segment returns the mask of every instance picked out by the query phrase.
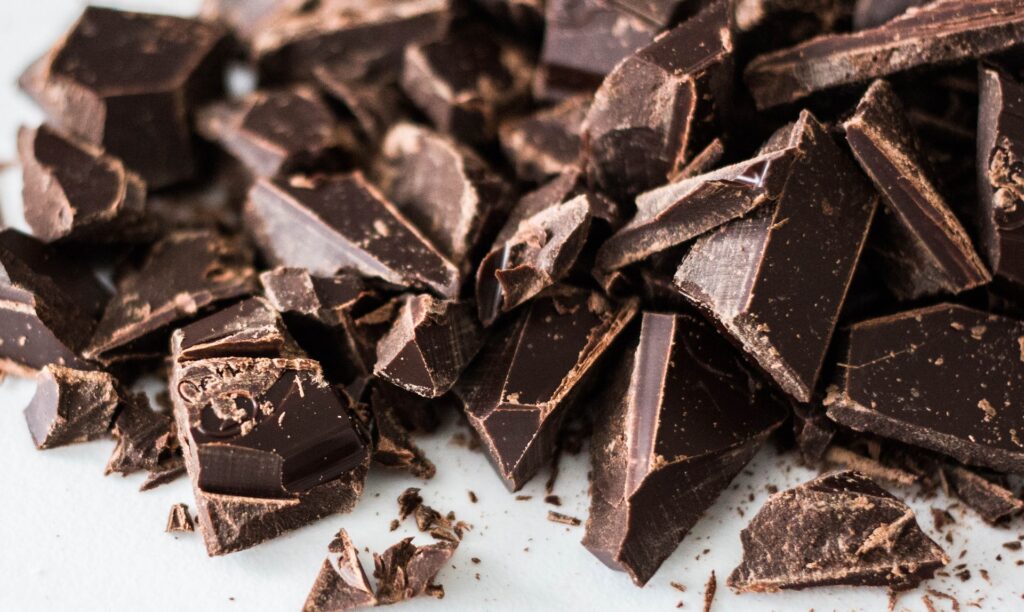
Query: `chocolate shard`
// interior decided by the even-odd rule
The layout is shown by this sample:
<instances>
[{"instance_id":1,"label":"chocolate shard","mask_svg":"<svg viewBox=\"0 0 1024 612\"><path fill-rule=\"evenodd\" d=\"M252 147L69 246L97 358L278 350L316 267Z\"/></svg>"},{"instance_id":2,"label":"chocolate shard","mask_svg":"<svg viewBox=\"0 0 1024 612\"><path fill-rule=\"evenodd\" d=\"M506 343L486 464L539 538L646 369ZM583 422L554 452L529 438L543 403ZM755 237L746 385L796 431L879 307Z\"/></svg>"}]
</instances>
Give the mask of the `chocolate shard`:
<instances>
[{"instance_id":1,"label":"chocolate shard","mask_svg":"<svg viewBox=\"0 0 1024 612\"><path fill-rule=\"evenodd\" d=\"M167 342L172 326L194 318L205 310L225 301L242 297L255 290L255 273L252 266L252 254L240 239L223 237L208 231L191 231L170 234L152 246L140 267L127 273L117 284L117 293L108 304L84 353L87 357L106 363L161 356L167 353Z\"/></svg>"},{"instance_id":2,"label":"chocolate shard","mask_svg":"<svg viewBox=\"0 0 1024 612\"><path fill-rule=\"evenodd\" d=\"M831 34L814 38L801 44L757 57L745 69L745 79L758 107L763 109L795 101L817 92L840 86L866 82L923 66L934 66L997 53L1019 45L1024 36L1024 8L1015 0L937 0L874 28L852 33Z\"/></svg>"},{"instance_id":3,"label":"chocolate shard","mask_svg":"<svg viewBox=\"0 0 1024 612\"><path fill-rule=\"evenodd\" d=\"M46 449L94 439L103 436L110 430L115 413L120 403L113 377L105 372L76 370L54 365L46 365L36 378L36 392L24 412L30 433L37 448Z\"/></svg>"},{"instance_id":4,"label":"chocolate shard","mask_svg":"<svg viewBox=\"0 0 1024 612\"><path fill-rule=\"evenodd\" d=\"M1008 472L1024 471L1024 424L1018 394L1024 391L1024 364L1021 347L1024 342L1024 322L952 304L941 304L857 323L848 329L837 382L827 398L828 416L842 425L949 455L962 462Z\"/></svg>"},{"instance_id":5,"label":"chocolate shard","mask_svg":"<svg viewBox=\"0 0 1024 612\"><path fill-rule=\"evenodd\" d=\"M506 158L513 164L517 177L525 181L541 182L562 173L579 159L581 143L581 128L592 99L590 95L580 95L569 98L550 108L543 109L527 116L503 122L499 129L500 142Z\"/></svg>"},{"instance_id":6,"label":"chocolate shard","mask_svg":"<svg viewBox=\"0 0 1024 612\"><path fill-rule=\"evenodd\" d=\"M843 124L849 145L862 168L876 186L887 206L882 217L882 234L872 247L885 263L883 267L889 288L898 299L909 300L937 293L956 294L989 282L990 274L975 250L970 238L930 177L928 164L897 96L886 81L877 81L870 86L858 105L855 114Z\"/></svg>"},{"instance_id":7,"label":"chocolate shard","mask_svg":"<svg viewBox=\"0 0 1024 612\"><path fill-rule=\"evenodd\" d=\"M223 92L223 70L227 57L227 31L219 25L194 19L120 11L88 6L63 39L20 77L20 86L39 104L54 123L120 159L152 188L163 187L192 177L197 168L190 128L190 117L196 105Z\"/></svg>"},{"instance_id":8,"label":"chocolate shard","mask_svg":"<svg viewBox=\"0 0 1024 612\"><path fill-rule=\"evenodd\" d=\"M419 295L405 299L388 333L378 343L374 374L402 388L422 396L436 398L448 392L482 345L483 333L476 319L474 310L470 304L438 299L428 295Z\"/></svg>"},{"instance_id":9,"label":"chocolate shard","mask_svg":"<svg viewBox=\"0 0 1024 612\"><path fill-rule=\"evenodd\" d=\"M930 0L856 0L853 12L853 25L855 30L863 30L877 27L901 15L911 8L927 4Z\"/></svg>"},{"instance_id":10,"label":"chocolate shard","mask_svg":"<svg viewBox=\"0 0 1024 612\"><path fill-rule=\"evenodd\" d=\"M172 350L179 361L186 361L219 357L243 356L252 357L300 356L301 352L294 344L278 311L264 298L253 297L216 312L182 328L176 338Z\"/></svg>"},{"instance_id":11,"label":"chocolate shard","mask_svg":"<svg viewBox=\"0 0 1024 612\"><path fill-rule=\"evenodd\" d=\"M165 532L169 533L176 532L192 532L196 529L187 504L179 503L173 505L169 513Z\"/></svg>"},{"instance_id":12,"label":"chocolate shard","mask_svg":"<svg viewBox=\"0 0 1024 612\"><path fill-rule=\"evenodd\" d=\"M169 416L153 411L147 397L144 393L121 392L121 409L114 421L113 434L117 442L105 468L105 474L118 473L124 476L140 471L153 471L159 469L161 462L169 458L177 451L174 424Z\"/></svg>"},{"instance_id":13,"label":"chocolate shard","mask_svg":"<svg viewBox=\"0 0 1024 612\"><path fill-rule=\"evenodd\" d=\"M364 136L372 143L379 143L391 125L398 123L406 112L406 103L394 76L387 70L377 73L357 76L351 75L351 64L342 62L316 65L313 75L318 85L329 97L338 102L352 115Z\"/></svg>"},{"instance_id":14,"label":"chocolate shard","mask_svg":"<svg viewBox=\"0 0 1024 612\"><path fill-rule=\"evenodd\" d=\"M250 193L245 209L246 221L263 253L273 264L305 268L315 275L330 276L340 269L347 268L401 287L430 290L444 297L456 297L461 280L458 269L387 200L358 173L318 178L295 176L288 179L259 179Z\"/></svg>"},{"instance_id":15,"label":"chocolate shard","mask_svg":"<svg viewBox=\"0 0 1024 612\"><path fill-rule=\"evenodd\" d=\"M1024 512L1024 502L1005 487L984 477L978 473L957 464L942 468L944 477L954 495L983 518L987 522L991 524L1005 523L1008 519Z\"/></svg>"},{"instance_id":16,"label":"chocolate shard","mask_svg":"<svg viewBox=\"0 0 1024 612\"><path fill-rule=\"evenodd\" d=\"M388 549L381 555L374 554L374 575L378 583L376 595L379 605L388 605L420 596L427 593L438 573L446 566L456 550L457 544L445 541L423 546L412 545L412 538L405 538Z\"/></svg>"},{"instance_id":17,"label":"chocolate shard","mask_svg":"<svg viewBox=\"0 0 1024 612\"><path fill-rule=\"evenodd\" d=\"M799 401L809 401L878 204L878 195L850 157L839 148L825 128L805 110L800 120L810 130L812 145L806 149L807 163L798 164L788 179L785 198L758 208L746 218L735 220L697 241L678 267L674 282L680 291L714 319L754 362L772 377L781 389Z\"/></svg>"},{"instance_id":18,"label":"chocolate shard","mask_svg":"<svg viewBox=\"0 0 1024 612\"><path fill-rule=\"evenodd\" d=\"M869 479L854 471L829 474L771 497L741 534L744 552L743 560L728 578L728 585L739 592L764 592L832 585L885 586L899 590L912 588L950 561L942 549L921 530L911 509Z\"/></svg>"},{"instance_id":19,"label":"chocolate shard","mask_svg":"<svg viewBox=\"0 0 1024 612\"><path fill-rule=\"evenodd\" d=\"M389 130L382 145L380 162L377 166L381 189L407 218L415 224L450 261L463 266L480 245L481 239L495 230L496 221L507 209L509 187L476 153L449 138L427 128L408 123L400 123Z\"/></svg>"},{"instance_id":20,"label":"chocolate shard","mask_svg":"<svg viewBox=\"0 0 1024 612\"><path fill-rule=\"evenodd\" d=\"M143 221L146 198L146 183L135 173L125 168L123 162L95 147L44 124L36 129L20 128L18 135L18 146L23 174L23 203L25 219L35 236L46 243L61 240L91 242L119 241L146 238L156 232L154 227L145 227Z\"/></svg>"},{"instance_id":21,"label":"chocolate shard","mask_svg":"<svg viewBox=\"0 0 1024 612\"><path fill-rule=\"evenodd\" d=\"M599 294L577 289L556 287L547 294L536 298L517 316L499 325L477 358L453 389L463 406L470 423L481 437L493 465L508 488L513 491L520 489L554 454L559 427L596 375L598 362L638 310L635 299L616 306Z\"/></svg>"},{"instance_id":22,"label":"chocolate shard","mask_svg":"<svg viewBox=\"0 0 1024 612\"><path fill-rule=\"evenodd\" d=\"M786 416L786 411L770 400L763 384L749 371L737 351L703 320L691 314L660 314L644 312L637 344L626 351L616 368L617 382L609 387L605 408L594 427L595 439L591 446L593 480L591 510L582 544L609 567L627 572L637 585L646 584L667 557Z\"/></svg>"},{"instance_id":23,"label":"chocolate shard","mask_svg":"<svg viewBox=\"0 0 1024 612\"><path fill-rule=\"evenodd\" d=\"M341 529L328 547L329 555L325 560L303 607L303 612L329 612L376 606L378 602L359 559L359 553L345 529Z\"/></svg>"},{"instance_id":24,"label":"chocolate shard","mask_svg":"<svg viewBox=\"0 0 1024 612\"><path fill-rule=\"evenodd\" d=\"M719 0L699 14L659 37L621 63L608 75L595 95L582 128L583 151L589 175L594 182L607 192L627 199L663 183L711 140L708 129L712 127L718 108L730 99L733 71L732 11L729 1Z\"/></svg>"}]
</instances>

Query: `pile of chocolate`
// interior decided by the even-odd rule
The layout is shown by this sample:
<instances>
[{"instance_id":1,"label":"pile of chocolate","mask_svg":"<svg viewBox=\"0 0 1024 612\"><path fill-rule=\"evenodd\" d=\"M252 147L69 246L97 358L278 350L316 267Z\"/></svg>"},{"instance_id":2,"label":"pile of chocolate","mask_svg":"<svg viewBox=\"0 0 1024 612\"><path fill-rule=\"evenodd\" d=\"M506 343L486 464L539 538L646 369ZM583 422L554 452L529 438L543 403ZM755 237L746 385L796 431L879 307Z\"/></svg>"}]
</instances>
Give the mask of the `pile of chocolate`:
<instances>
[{"instance_id":1,"label":"pile of chocolate","mask_svg":"<svg viewBox=\"0 0 1024 612\"><path fill-rule=\"evenodd\" d=\"M0 356L4 373L37 377L39 387L25 414L40 449L111 435L118 441L108 472L148 471L145 489L189 474L201 532L210 555L239 551L358 504L368 470L384 464L429 479L436 469L411 436L436 426L444 410L464 415L502 481L514 492L552 461L568 422L585 420L592 430L592 503L583 546L642 586L766 441L773 438L813 466L851 468L774 495L742 534L745 557L728 581L740 593L833 584L914 586L949 562L942 548L921 531L911 509L876 483L942 488L995 524L1024 510L1007 475L1024 472L1024 8L1018 0L504 0L209 0L195 19L88 8L60 41L24 73L19 85L47 114L47 123L18 133L28 233L0 232ZM431 581L455 551L462 527L431 509L424 521L439 542L420 548L404 540L376 558L374 592L347 533L339 533L306 604L310 611L379 604L443 591ZM139 385L155 375L167 384L155 410ZM257 78L255 91L225 85L246 71ZM178 506L171 528L191 528L190 512Z\"/></svg>"}]
</instances>

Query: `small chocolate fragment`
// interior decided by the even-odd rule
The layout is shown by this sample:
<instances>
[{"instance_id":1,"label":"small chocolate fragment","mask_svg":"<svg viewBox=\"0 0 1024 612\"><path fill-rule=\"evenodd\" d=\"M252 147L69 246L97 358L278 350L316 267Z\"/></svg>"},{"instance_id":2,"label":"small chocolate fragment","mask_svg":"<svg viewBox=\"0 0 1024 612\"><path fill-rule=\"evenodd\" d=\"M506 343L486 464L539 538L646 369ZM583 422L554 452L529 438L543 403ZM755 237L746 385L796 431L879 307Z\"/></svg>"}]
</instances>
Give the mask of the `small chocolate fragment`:
<instances>
[{"instance_id":1,"label":"small chocolate fragment","mask_svg":"<svg viewBox=\"0 0 1024 612\"><path fill-rule=\"evenodd\" d=\"M398 286L431 290L445 297L456 297L460 282L458 269L446 258L388 201L358 173L318 178L295 176L287 180L258 180L250 193L245 210L247 224L266 257L274 264L308 269L313 275L328 276L343 268L351 268L368 277L375 277Z\"/></svg>"},{"instance_id":2,"label":"small chocolate fragment","mask_svg":"<svg viewBox=\"0 0 1024 612\"><path fill-rule=\"evenodd\" d=\"M170 510L165 531L166 533L179 532L192 532L196 529L187 504L179 503L173 505Z\"/></svg>"},{"instance_id":3,"label":"small chocolate fragment","mask_svg":"<svg viewBox=\"0 0 1024 612\"><path fill-rule=\"evenodd\" d=\"M381 555L374 554L374 575L378 583L376 595L379 605L388 605L423 595L432 586L432 582L452 557L458 545L450 542L442 542L418 547L411 543L413 538L405 538L388 549Z\"/></svg>"},{"instance_id":4,"label":"small chocolate fragment","mask_svg":"<svg viewBox=\"0 0 1024 612\"><path fill-rule=\"evenodd\" d=\"M877 206L878 196L866 178L820 123L804 110L799 121L808 128L813 145L805 152L807 163L796 164L786 184L787 197L757 209L745 218L735 220L697 240L678 268L674 281L679 290L708 314L786 392L799 401L809 402Z\"/></svg>"},{"instance_id":5,"label":"small chocolate fragment","mask_svg":"<svg viewBox=\"0 0 1024 612\"><path fill-rule=\"evenodd\" d=\"M858 105L855 114L843 124L847 141L862 168L878 189L887 205L882 219L882 234L873 246L885 263L882 267L890 289L898 299L909 300L937 293L956 294L989 282L991 278L964 229L938 190L927 169L927 163L897 96L886 81L877 81L870 86Z\"/></svg>"},{"instance_id":6,"label":"small chocolate fragment","mask_svg":"<svg viewBox=\"0 0 1024 612\"><path fill-rule=\"evenodd\" d=\"M1020 397L1024 390L1024 361L1021 350L1024 322L952 304L941 304L857 323L849 328L840 360L839 379L826 400L829 417L845 426L947 454L962 462L1009 472L1024 471L1024 421Z\"/></svg>"},{"instance_id":7,"label":"small chocolate fragment","mask_svg":"<svg viewBox=\"0 0 1024 612\"><path fill-rule=\"evenodd\" d=\"M32 438L37 448L44 449L95 439L104 435L110 430L115 413L120 401L116 390L114 377L104 372L76 370L55 365L46 365L36 378L36 392L24 412Z\"/></svg>"},{"instance_id":8,"label":"small chocolate fragment","mask_svg":"<svg viewBox=\"0 0 1024 612\"><path fill-rule=\"evenodd\" d=\"M345 530L341 528L328 548L329 554L325 560L303 607L303 612L329 612L376 606L378 602L359 559L359 553Z\"/></svg>"},{"instance_id":9,"label":"small chocolate fragment","mask_svg":"<svg viewBox=\"0 0 1024 612\"><path fill-rule=\"evenodd\" d=\"M983 518L989 524L998 524L1024 512L1024 502L1005 487L984 477L978 473L958 465L943 467L943 474L954 495Z\"/></svg>"},{"instance_id":10,"label":"small chocolate fragment","mask_svg":"<svg viewBox=\"0 0 1024 612\"><path fill-rule=\"evenodd\" d=\"M180 361L232 356L263 357L285 356L290 353L299 357L299 350L295 348L279 314L265 298L253 297L218 311L196 322L181 328L180 337L174 347L176 358Z\"/></svg>"},{"instance_id":11,"label":"small chocolate fragment","mask_svg":"<svg viewBox=\"0 0 1024 612\"><path fill-rule=\"evenodd\" d=\"M34 235L44 242L60 240L95 242L123 241L145 236L139 231L146 202L146 183L136 174L126 168L121 160L106 154L102 150L64 134L45 124L35 129L21 128L18 134L18 146L23 173L23 196L24 216Z\"/></svg>"},{"instance_id":12,"label":"small chocolate fragment","mask_svg":"<svg viewBox=\"0 0 1024 612\"><path fill-rule=\"evenodd\" d=\"M54 123L120 159L152 188L163 187L190 178L197 168L190 128L190 115L197 104L223 92L223 71L227 56L227 31L219 25L194 19L120 11L90 6L56 46L21 76L20 86L40 105Z\"/></svg>"},{"instance_id":13,"label":"small chocolate fragment","mask_svg":"<svg viewBox=\"0 0 1024 612\"><path fill-rule=\"evenodd\" d=\"M758 107L763 109L795 101L817 92L840 86L861 83L919 67L947 64L1000 52L1020 44L1024 37L1024 9L1017 0L938 0L874 28L853 33L840 33L821 36L792 47L756 57L745 69L745 79Z\"/></svg>"},{"instance_id":14,"label":"small chocolate fragment","mask_svg":"<svg viewBox=\"0 0 1024 612\"><path fill-rule=\"evenodd\" d=\"M581 126L591 103L591 95L581 95L567 99L556 106L538 111L528 116L508 121L500 126L499 135L503 151L514 167L518 179L526 181L540 182L557 175L576 163L580 155L581 137Z\"/></svg>"},{"instance_id":15,"label":"small chocolate fragment","mask_svg":"<svg viewBox=\"0 0 1024 612\"><path fill-rule=\"evenodd\" d=\"M314 76L319 86L332 98L340 102L353 117L364 135L372 143L378 143L384 136L390 126L398 123L405 110L405 101L399 87L387 70L382 74L373 74L353 78L350 65L343 63L330 63L316 66Z\"/></svg>"},{"instance_id":16,"label":"small chocolate fragment","mask_svg":"<svg viewBox=\"0 0 1024 612\"><path fill-rule=\"evenodd\" d=\"M911 509L869 479L854 471L829 474L771 497L741 534L744 552L743 560L728 578L728 585L739 592L764 592L832 585L885 586L898 590L908 589L929 578L949 560L940 547L921 530Z\"/></svg>"},{"instance_id":17,"label":"small chocolate fragment","mask_svg":"<svg viewBox=\"0 0 1024 612\"><path fill-rule=\"evenodd\" d=\"M481 437L493 465L508 488L517 491L550 460L556 446L556 435L565 417L585 391L598 369L596 365L638 310L635 299L615 306L599 294L577 289L557 288L549 294L536 298L517 316L498 326L478 357L454 387L454 393L462 403L470 423Z\"/></svg>"},{"instance_id":18,"label":"small chocolate fragment","mask_svg":"<svg viewBox=\"0 0 1024 612\"><path fill-rule=\"evenodd\" d=\"M909 9L927 4L931 0L856 0L853 13L853 25L855 30L863 30L877 27L904 13Z\"/></svg>"},{"instance_id":19,"label":"small chocolate fragment","mask_svg":"<svg viewBox=\"0 0 1024 612\"><path fill-rule=\"evenodd\" d=\"M595 439L591 445L593 482L591 508L583 545L611 568L626 571L638 586L646 583L708 508L786 417L786 412L770 398L763 385L751 373L736 350L702 319L690 314L673 315L644 312L637 344L626 349L615 369L617 376L607 389L605 408L594 425Z\"/></svg>"},{"instance_id":20,"label":"small chocolate fragment","mask_svg":"<svg viewBox=\"0 0 1024 612\"><path fill-rule=\"evenodd\" d=\"M117 442L105 468L105 474L117 472L124 476L140 471L151 471L158 470L161 464L176 453L178 445L175 437L174 422L166 415L153 411L146 395L142 393L121 393L122 407L115 420L112 432Z\"/></svg>"},{"instance_id":21,"label":"small chocolate fragment","mask_svg":"<svg viewBox=\"0 0 1024 612\"><path fill-rule=\"evenodd\" d=\"M420 488L411 487L404 490L399 496L397 500L399 508L399 515L401 521L414 513L423 504L423 498L419 494Z\"/></svg>"}]
</instances>

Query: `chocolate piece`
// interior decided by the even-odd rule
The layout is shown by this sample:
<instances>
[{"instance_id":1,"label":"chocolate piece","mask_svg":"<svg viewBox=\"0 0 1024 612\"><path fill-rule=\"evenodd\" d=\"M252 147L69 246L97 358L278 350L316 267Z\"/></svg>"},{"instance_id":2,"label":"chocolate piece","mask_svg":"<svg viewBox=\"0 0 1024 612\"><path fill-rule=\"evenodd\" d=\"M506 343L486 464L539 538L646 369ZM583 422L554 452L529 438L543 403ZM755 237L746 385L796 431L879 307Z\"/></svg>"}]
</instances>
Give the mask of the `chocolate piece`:
<instances>
[{"instance_id":1,"label":"chocolate piece","mask_svg":"<svg viewBox=\"0 0 1024 612\"><path fill-rule=\"evenodd\" d=\"M733 69L732 13L729 1L719 0L706 9L635 53L615 68L597 91L582 128L583 151L589 175L596 184L615 196L629 198L663 183L711 140L706 131L713 125L717 109L730 99Z\"/></svg>"},{"instance_id":2,"label":"chocolate piece","mask_svg":"<svg viewBox=\"0 0 1024 612\"><path fill-rule=\"evenodd\" d=\"M122 162L93 146L61 133L45 124L36 129L20 128L18 135L18 146L23 172L23 201L25 218L33 233L44 242L52 242L60 239L91 242L131 240L134 236L145 237L139 232L146 201L146 184L137 174L126 169Z\"/></svg>"},{"instance_id":3,"label":"chocolate piece","mask_svg":"<svg viewBox=\"0 0 1024 612\"><path fill-rule=\"evenodd\" d=\"M331 97L340 102L355 119L361 130L370 142L377 143L382 139L390 126L398 122L404 113L405 108L401 90L392 79L390 74L366 76L358 78L351 76L351 66L345 63L331 63L314 67L314 76L320 87Z\"/></svg>"},{"instance_id":4,"label":"chocolate piece","mask_svg":"<svg viewBox=\"0 0 1024 612\"><path fill-rule=\"evenodd\" d=\"M159 356L167 353L167 340L171 326L192 318L220 302L244 296L255 289L255 274L251 264L252 255L239 239L222 237L212 232L194 231L171 234L152 246L141 266L125 275L117 283L117 293L107 306L84 354L88 357L106 363Z\"/></svg>"},{"instance_id":5,"label":"chocolate piece","mask_svg":"<svg viewBox=\"0 0 1024 612\"><path fill-rule=\"evenodd\" d=\"M824 476L771 497L741 534L744 551L743 560L728 578L729 586L741 592L761 592L832 585L885 586L898 590L912 588L950 561L939 546L919 528L912 510L869 479L855 472L841 472Z\"/></svg>"},{"instance_id":6,"label":"chocolate piece","mask_svg":"<svg viewBox=\"0 0 1024 612\"><path fill-rule=\"evenodd\" d=\"M170 417L153 411L145 394L141 393L121 393L122 407L114 421L113 434L117 442L105 468L105 474L116 472L124 476L140 471L152 471L158 469L162 461L173 455L177 450L177 442L175 438L174 424Z\"/></svg>"},{"instance_id":7,"label":"chocolate piece","mask_svg":"<svg viewBox=\"0 0 1024 612\"><path fill-rule=\"evenodd\" d=\"M739 354L707 323L692 314L671 315L644 312L637 345L626 349L615 369L618 378L608 388L605 408L594 425L595 437L591 445L593 482L591 508L583 545L609 567L627 572L638 586L646 583L708 508L786 417L785 411L771 401L763 385L748 370Z\"/></svg>"},{"instance_id":8,"label":"chocolate piece","mask_svg":"<svg viewBox=\"0 0 1024 612\"><path fill-rule=\"evenodd\" d=\"M968 235L930 178L926 161L897 96L886 81L875 81L858 104L855 114L843 124L847 141L861 166L883 196L888 214L882 216L882 235L874 247L885 262L884 268L889 288L898 299L909 300L936 293L958 293L989 282L991 277L974 248Z\"/></svg>"},{"instance_id":9,"label":"chocolate piece","mask_svg":"<svg viewBox=\"0 0 1024 612\"><path fill-rule=\"evenodd\" d=\"M244 356L250 357L299 356L300 352L291 340L279 314L265 298L255 297L244 300L210 315L196 322L181 328L180 335L174 347L174 352L178 361L187 361L217 357Z\"/></svg>"},{"instance_id":10,"label":"chocolate piece","mask_svg":"<svg viewBox=\"0 0 1024 612\"><path fill-rule=\"evenodd\" d=\"M516 317L501 324L453 389L463 406L470 423L481 437L493 465L508 488L513 491L520 489L552 457L560 424L594 378L597 363L638 310L636 300L615 306L597 293L565 288L535 299Z\"/></svg>"},{"instance_id":11,"label":"chocolate piece","mask_svg":"<svg viewBox=\"0 0 1024 612\"><path fill-rule=\"evenodd\" d=\"M303 607L303 612L328 612L376 606L378 602L359 559L359 553L345 530L341 528L328 548L329 554L325 560Z\"/></svg>"},{"instance_id":12,"label":"chocolate piece","mask_svg":"<svg viewBox=\"0 0 1024 612\"><path fill-rule=\"evenodd\" d=\"M500 141L506 157L511 161L520 180L540 182L557 175L576 163L579 157L581 144L581 126L591 103L591 95L581 95L567 99L556 106L538 111L528 116L503 123L499 130Z\"/></svg>"},{"instance_id":13,"label":"chocolate piece","mask_svg":"<svg viewBox=\"0 0 1024 612\"><path fill-rule=\"evenodd\" d=\"M226 30L215 24L192 19L88 7L61 41L21 76L20 86L41 106L54 123L120 159L153 189L191 178L197 168L190 129L190 116L197 103L218 95L223 89L223 71L226 58Z\"/></svg>"},{"instance_id":14,"label":"chocolate piece","mask_svg":"<svg viewBox=\"0 0 1024 612\"><path fill-rule=\"evenodd\" d=\"M495 230L495 219L503 214L506 207L507 185L474 152L450 139L426 128L407 123L402 123L390 128L383 142L381 162L378 166L381 187L403 214L415 224L450 261L460 265L465 263L484 235Z\"/></svg>"},{"instance_id":15,"label":"chocolate piece","mask_svg":"<svg viewBox=\"0 0 1024 612\"><path fill-rule=\"evenodd\" d=\"M580 168L573 166L540 187L523 195L509 212L508 217L495 239L495 245L503 244L512 238L517 232L522 222L547 209L558 206L580 195L587 195L597 208L592 211L595 215L605 220L609 226L617 227L620 223L620 214L617 204L590 188L585 175Z\"/></svg>"},{"instance_id":16,"label":"chocolate piece","mask_svg":"<svg viewBox=\"0 0 1024 612\"><path fill-rule=\"evenodd\" d=\"M386 605L417 597L426 593L437 575L448 563L455 551L456 545L449 542L444 542L418 547L411 543L413 538L405 538L388 549L381 555L374 554L374 576L378 582L376 597L379 605Z\"/></svg>"},{"instance_id":17,"label":"chocolate piece","mask_svg":"<svg viewBox=\"0 0 1024 612\"><path fill-rule=\"evenodd\" d=\"M877 27L904 13L909 9L927 4L931 0L856 0L853 15L854 30L862 30Z\"/></svg>"},{"instance_id":18,"label":"chocolate piece","mask_svg":"<svg viewBox=\"0 0 1024 612\"><path fill-rule=\"evenodd\" d=\"M419 295L405 300L388 334L381 339L377 346L377 360L373 373L404 389L425 397L439 397L450 389L483 343L483 335L471 306L465 303L439 300L429 295Z\"/></svg>"},{"instance_id":19,"label":"chocolate piece","mask_svg":"<svg viewBox=\"0 0 1024 612\"><path fill-rule=\"evenodd\" d=\"M195 526L187 505L182 503L178 503L173 505L169 513L165 532L169 533L176 532L194 532Z\"/></svg>"},{"instance_id":20,"label":"chocolate piece","mask_svg":"<svg viewBox=\"0 0 1024 612\"><path fill-rule=\"evenodd\" d=\"M710 315L779 386L798 401L809 402L876 208L879 197L854 163L838 146L820 123L805 111L800 120L810 132L814 146L807 149L807 163L796 164L787 182L786 192L793 195L756 209L752 215L731 222L697 241L679 266L674 281L681 292Z\"/></svg>"},{"instance_id":21,"label":"chocolate piece","mask_svg":"<svg viewBox=\"0 0 1024 612\"><path fill-rule=\"evenodd\" d=\"M956 497L977 513L989 524L998 524L1024 512L1024 502L1015 496L1013 492L995 482L990 481L976 472L960 466L953 465L943 468L943 475Z\"/></svg>"},{"instance_id":22,"label":"chocolate piece","mask_svg":"<svg viewBox=\"0 0 1024 612\"><path fill-rule=\"evenodd\" d=\"M954 304L942 304L857 323L848 329L837 385L826 401L829 417L845 426L947 454L962 462L1010 472L1024 471L1024 416L1021 412L1018 394L1024 391L1024 361L1021 357L1021 340L1024 336L1024 323Z\"/></svg>"},{"instance_id":23,"label":"chocolate piece","mask_svg":"<svg viewBox=\"0 0 1024 612\"><path fill-rule=\"evenodd\" d=\"M1024 37L1024 10L1016 0L938 0L874 28L858 32L824 35L794 46L757 57L745 69L745 79L758 107L763 109L795 101L817 92L840 86L861 83L926 65L935 66L996 53L1018 45Z\"/></svg>"},{"instance_id":24,"label":"chocolate piece","mask_svg":"<svg viewBox=\"0 0 1024 612\"><path fill-rule=\"evenodd\" d=\"M246 205L246 220L265 256L274 264L305 268L315 275L328 276L343 268L351 268L366 276L375 277L402 287L432 290L445 297L455 297L459 288L459 272L407 219L358 173L346 175L318 178L296 176L286 180L260 179L253 188Z\"/></svg>"},{"instance_id":25,"label":"chocolate piece","mask_svg":"<svg viewBox=\"0 0 1024 612\"><path fill-rule=\"evenodd\" d=\"M44 449L90 440L103 436L109 431L119 402L113 377L102 371L82 371L54 365L46 365L36 378L36 392L24 412L32 438L37 448Z\"/></svg>"}]
</instances>

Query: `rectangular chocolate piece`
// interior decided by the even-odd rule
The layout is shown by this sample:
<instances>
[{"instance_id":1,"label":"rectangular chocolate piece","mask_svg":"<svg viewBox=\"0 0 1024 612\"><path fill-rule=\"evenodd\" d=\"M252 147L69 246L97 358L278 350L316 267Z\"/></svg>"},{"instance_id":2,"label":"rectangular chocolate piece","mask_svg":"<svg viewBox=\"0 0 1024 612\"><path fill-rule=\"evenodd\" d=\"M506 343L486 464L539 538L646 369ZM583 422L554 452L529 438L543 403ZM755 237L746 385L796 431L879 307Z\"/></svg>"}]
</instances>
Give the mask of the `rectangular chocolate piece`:
<instances>
[{"instance_id":1,"label":"rectangular chocolate piece","mask_svg":"<svg viewBox=\"0 0 1024 612\"><path fill-rule=\"evenodd\" d=\"M46 365L36 378L36 393L24 411L30 433L37 448L46 449L94 439L103 436L109 432L116 411L120 404L115 381L107 372L75 370L55 365Z\"/></svg>"},{"instance_id":2,"label":"rectangular chocolate piece","mask_svg":"<svg viewBox=\"0 0 1024 612\"><path fill-rule=\"evenodd\" d=\"M541 182L559 174L577 162L580 154L581 140L581 126L591 102L592 96L580 95L569 98L550 108L546 108L527 116L507 121L500 126L499 137L505 157L513 164L518 178L525 181Z\"/></svg>"}]
</instances>

